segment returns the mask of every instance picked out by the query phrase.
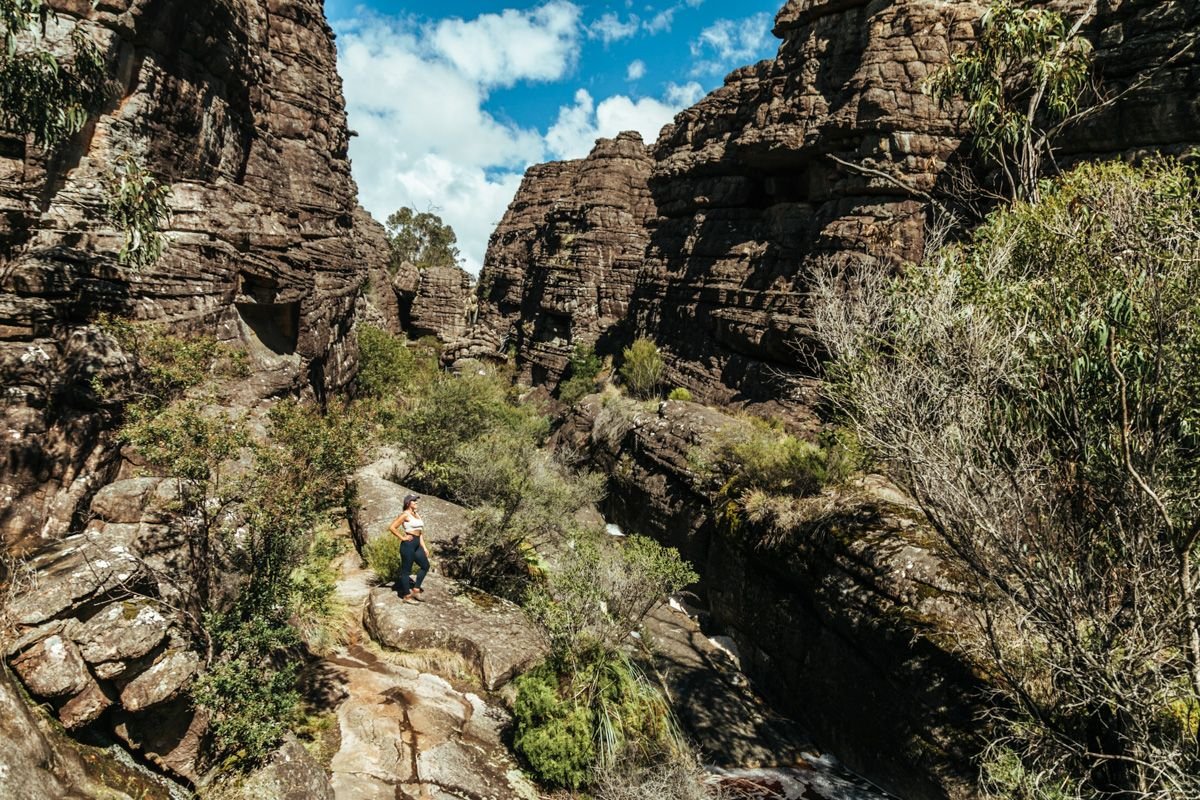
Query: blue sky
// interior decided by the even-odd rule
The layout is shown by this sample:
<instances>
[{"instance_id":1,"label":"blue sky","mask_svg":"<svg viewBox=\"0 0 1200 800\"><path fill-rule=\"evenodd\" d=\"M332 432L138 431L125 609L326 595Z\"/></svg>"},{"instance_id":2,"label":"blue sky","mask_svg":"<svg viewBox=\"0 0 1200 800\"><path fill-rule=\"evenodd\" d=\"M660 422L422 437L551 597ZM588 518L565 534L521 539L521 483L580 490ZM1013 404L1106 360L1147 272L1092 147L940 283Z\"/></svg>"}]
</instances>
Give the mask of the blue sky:
<instances>
[{"instance_id":1,"label":"blue sky","mask_svg":"<svg viewBox=\"0 0 1200 800\"><path fill-rule=\"evenodd\" d=\"M637 129L649 143L675 114L721 84L727 71L774 55L778 42L769 32L782 0L542 0L538 2L459 2L455 0L326 0L326 13L338 36L339 64L347 99L350 127L358 132L350 151L363 205L379 220L403 205L437 212L456 229L466 268L477 274L489 236L518 187L522 173L532 163L585 156L597 137Z\"/></svg>"}]
</instances>

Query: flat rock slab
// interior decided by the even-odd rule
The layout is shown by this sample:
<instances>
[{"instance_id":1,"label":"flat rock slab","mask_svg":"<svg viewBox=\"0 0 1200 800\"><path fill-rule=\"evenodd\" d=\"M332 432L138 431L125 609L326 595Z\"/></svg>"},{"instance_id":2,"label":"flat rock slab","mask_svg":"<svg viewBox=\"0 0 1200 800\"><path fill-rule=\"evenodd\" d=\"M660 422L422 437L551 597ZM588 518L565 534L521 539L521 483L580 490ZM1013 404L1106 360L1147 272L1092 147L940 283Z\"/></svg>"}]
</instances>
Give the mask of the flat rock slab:
<instances>
[{"instance_id":1,"label":"flat rock slab","mask_svg":"<svg viewBox=\"0 0 1200 800\"><path fill-rule=\"evenodd\" d=\"M420 512L426 524L426 541L435 549L437 542L447 540L466 530L466 508L432 496L423 495L393 479L407 472L402 460L397 455L388 455L356 471L354 478L356 502L350 517L354 536L360 547L378 536L387 535L388 525L401 513L403 498L409 494L421 495Z\"/></svg>"},{"instance_id":2,"label":"flat rock slab","mask_svg":"<svg viewBox=\"0 0 1200 800\"><path fill-rule=\"evenodd\" d=\"M175 698L191 681L199 669L200 660L197 654L189 650L166 650L150 668L138 675L123 688L120 695L121 704L127 711L136 712Z\"/></svg>"},{"instance_id":3,"label":"flat rock slab","mask_svg":"<svg viewBox=\"0 0 1200 800\"><path fill-rule=\"evenodd\" d=\"M549 650L545 639L517 605L467 587L441 576L427 583L420 603L403 603L392 588L380 587L370 591L364 614L364 625L374 639L387 647L400 650L443 649L458 653L476 668L484 687L490 691L496 690L542 659Z\"/></svg>"},{"instance_id":4,"label":"flat rock slab","mask_svg":"<svg viewBox=\"0 0 1200 800\"><path fill-rule=\"evenodd\" d=\"M90 664L130 660L144 656L156 647L166 636L170 623L157 609L151 600L117 602L109 605L75 630L74 637L84 659Z\"/></svg>"},{"instance_id":5,"label":"flat rock slab","mask_svg":"<svg viewBox=\"0 0 1200 800\"><path fill-rule=\"evenodd\" d=\"M62 634L55 633L39 641L12 660L12 666L31 693L37 696L49 698L76 695L88 688L93 680L75 644Z\"/></svg>"},{"instance_id":6,"label":"flat rock slab","mask_svg":"<svg viewBox=\"0 0 1200 800\"><path fill-rule=\"evenodd\" d=\"M521 773L502 740L501 731L508 722L507 714L472 694L459 692L443 679L394 664L355 644L326 662L345 689L346 698L336 709L341 745L330 764L331 782L336 800L394 800L398 798L436 798L440 800L537 800L537 791Z\"/></svg>"}]
</instances>

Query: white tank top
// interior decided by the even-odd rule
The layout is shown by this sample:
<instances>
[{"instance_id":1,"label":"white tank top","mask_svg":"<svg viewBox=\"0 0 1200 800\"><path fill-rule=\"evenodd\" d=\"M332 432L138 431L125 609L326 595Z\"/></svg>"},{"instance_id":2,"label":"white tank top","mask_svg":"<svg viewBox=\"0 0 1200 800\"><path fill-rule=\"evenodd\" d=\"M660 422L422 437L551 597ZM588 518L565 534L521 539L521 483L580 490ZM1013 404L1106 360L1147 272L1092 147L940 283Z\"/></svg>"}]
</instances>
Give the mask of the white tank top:
<instances>
[{"instance_id":1,"label":"white tank top","mask_svg":"<svg viewBox=\"0 0 1200 800\"><path fill-rule=\"evenodd\" d=\"M403 529L406 533L422 532L424 524L422 519L418 517L409 517L403 521L402 525Z\"/></svg>"}]
</instances>

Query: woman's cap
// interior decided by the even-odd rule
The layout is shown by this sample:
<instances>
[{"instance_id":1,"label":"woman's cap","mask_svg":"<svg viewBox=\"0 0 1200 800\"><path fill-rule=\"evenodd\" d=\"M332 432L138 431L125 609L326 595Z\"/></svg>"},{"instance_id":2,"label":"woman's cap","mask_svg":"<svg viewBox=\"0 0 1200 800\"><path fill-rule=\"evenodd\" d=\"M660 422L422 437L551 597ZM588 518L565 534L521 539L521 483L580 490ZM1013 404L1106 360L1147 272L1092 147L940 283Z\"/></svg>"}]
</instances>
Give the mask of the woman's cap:
<instances>
[{"instance_id":1,"label":"woman's cap","mask_svg":"<svg viewBox=\"0 0 1200 800\"><path fill-rule=\"evenodd\" d=\"M421 498L417 495L413 494L409 494L404 497L403 502L403 507L407 507L411 502L419 500Z\"/></svg>"}]
</instances>

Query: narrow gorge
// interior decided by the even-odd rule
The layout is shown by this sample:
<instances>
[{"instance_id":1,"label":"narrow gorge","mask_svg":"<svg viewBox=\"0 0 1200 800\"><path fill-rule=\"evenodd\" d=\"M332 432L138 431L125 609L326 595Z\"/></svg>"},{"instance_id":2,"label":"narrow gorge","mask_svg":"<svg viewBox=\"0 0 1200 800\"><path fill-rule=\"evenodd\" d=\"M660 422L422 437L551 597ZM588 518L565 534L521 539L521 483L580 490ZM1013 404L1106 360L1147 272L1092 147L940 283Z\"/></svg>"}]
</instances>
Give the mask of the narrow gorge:
<instances>
[{"instance_id":1,"label":"narrow gorge","mask_svg":"<svg viewBox=\"0 0 1200 800\"><path fill-rule=\"evenodd\" d=\"M998 169L975 144L967 103L934 97L928 80L978 43L989 5L965 0L788 0L773 18L776 57L741 67L649 141L633 131L599 139L587 157L530 166L491 236L478 277L454 264L417 266L396 256L395 233L360 206L337 46L324 0L49 0L0 0L38 17L26 30L4 18L12 55L45 45L67 64L76 31L98 47L107 81L83 125L54 145L5 121L0 128L0 434L0 798L447 798L499 800L769 798L773 800L1076 800L1118 797L1127 775L1122 709L1086 708L1090 793L1033 788L989 740L1003 668L972 651L978 597L928 495L906 491L833 399L827 366L839 359L821 325L816 274L852 286L859 275L901 276L934 253L968 252L1008 206ZM1088 103L1056 136L1043 190L1079 164L1195 164L1200 141L1200 4L1192 0L1052 0L1028 5L1061 13L1088 46ZM162 257L140 269L117 256L129 236L109 211L120 164L137 164L169 190ZM399 534L387 527L418 493L433 545L427 590L402 598ZM1126 410L1105 450L1137 479L1126 373L1113 332L1107 356L1070 367L1108 369ZM1181 668L1152 730L1194 740L1200 711ZM648 339L659 361L651 389L640 397L629 369L634 346ZM1082 516L1125 490L1108 485L1072 497ZM1144 501L1148 516L1186 496L1187 480ZM1185 413L1178 463L1200 463ZM1124 621L1137 603L1133 590L1102 613ZM1193 523L1173 505L1161 514L1173 534ZM1188 662L1170 646L1146 656L1145 663ZM1194 225L1171 244L1186 263ZM1089 474L1091 451L1060 482ZM1183 787L1137 797L1186 800ZM1191 577L1192 549L1170 557ZM1167 431L1165 410L1146 414Z\"/></svg>"}]
</instances>

